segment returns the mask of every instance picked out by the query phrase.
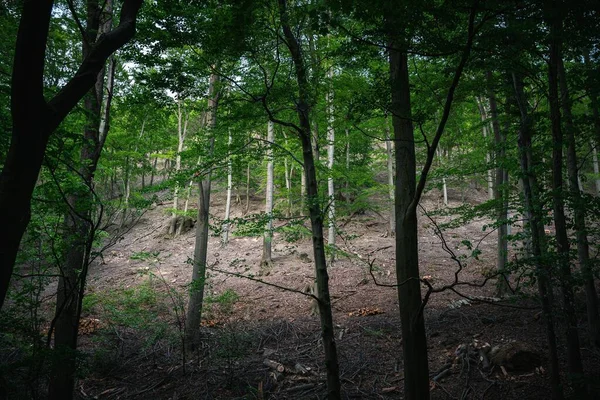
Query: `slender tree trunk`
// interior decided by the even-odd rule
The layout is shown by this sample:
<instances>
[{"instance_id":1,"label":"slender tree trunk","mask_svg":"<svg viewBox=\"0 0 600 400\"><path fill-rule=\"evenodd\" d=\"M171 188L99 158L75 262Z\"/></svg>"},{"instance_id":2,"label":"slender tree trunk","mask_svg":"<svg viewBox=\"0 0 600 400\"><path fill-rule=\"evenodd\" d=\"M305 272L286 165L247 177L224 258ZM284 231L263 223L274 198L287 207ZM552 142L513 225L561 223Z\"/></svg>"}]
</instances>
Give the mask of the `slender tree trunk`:
<instances>
[{"instance_id":1,"label":"slender tree trunk","mask_svg":"<svg viewBox=\"0 0 600 400\"><path fill-rule=\"evenodd\" d=\"M590 146L592 150L592 156L593 168L595 176L595 181L596 195L600 195L600 170L598 158L598 154L597 147L593 140L590 140Z\"/></svg>"},{"instance_id":2,"label":"slender tree trunk","mask_svg":"<svg viewBox=\"0 0 600 400\"><path fill-rule=\"evenodd\" d=\"M103 122L103 95L105 84L105 68L97 76L97 80L94 86L84 98L84 104L86 119L83 142L80 154L79 175L86 189L79 189L67 195L69 210L65 218L65 227L66 237L69 242L58 283L54 324L54 341L55 357L51 368L48 395L49 399L54 400L72 399L75 380L77 339L81 308L96 225L93 219L93 208L97 203L92 192L94 184L94 175L109 128L109 118L112 96L112 80L108 85L109 90L104 107L105 114ZM91 47L101 35L111 30L112 22L112 1L108 0L103 6L93 0L87 2L87 22L83 44L83 54L85 58L91 53ZM110 69L115 68L112 60ZM113 79L114 73L108 78Z\"/></svg>"},{"instance_id":3,"label":"slender tree trunk","mask_svg":"<svg viewBox=\"0 0 600 400\"><path fill-rule=\"evenodd\" d=\"M302 216L306 215L305 213L306 199L307 193L306 180L306 176L305 167L303 167L303 170L301 174L301 198L300 213Z\"/></svg>"},{"instance_id":4,"label":"slender tree trunk","mask_svg":"<svg viewBox=\"0 0 600 400\"><path fill-rule=\"evenodd\" d=\"M287 155L284 159L285 178L285 182L287 195L287 206L286 217L291 217L292 213L292 202L291 183L293 168L290 171L290 169ZM286 148L288 147L287 136L284 134Z\"/></svg>"},{"instance_id":5,"label":"slender tree trunk","mask_svg":"<svg viewBox=\"0 0 600 400\"><path fill-rule=\"evenodd\" d=\"M233 184L232 179L232 161L231 154L232 138L231 131L229 131L228 140L228 157L227 172L228 170L227 179L227 194L225 212L225 222L223 228L222 241L222 245L225 246L228 244L229 233L230 225L229 221L231 208L231 204Z\"/></svg>"},{"instance_id":6,"label":"slender tree trunk","mask_svg":"<svg viewBox=\"0 0 600 400\"><path fill-rule=\"evenodd\" d=\"M572 385L574 385L579 397L583 396L583 389L580 384L583 377L583 368L581 358L577 322L577 317L574 306L573 281L570 264L570 248L564 206L564 195L562 171L563 161L563 135L561 123L560 107L558 85L558 71L561 58L561 47L562 21L556 1L551 1L546 11L546 15L550 28L550 53L548 78L551 127L553 143L552 160L552 195L558 257L557 261L564 308L567 322L566 336L567 342L567 355L568 367Z\"/></svg>"},{"instance_id":7,"label":"slender tree trunk","mask_svg":"<svg viewBox=\"0 0 600 400\"><path fill-rule=\"evenodd\" d=\"M186 351L191 352L198 350L200 343L200 327L205 286L207 258L209 234L209 212L211 188L211 178L212 168L210 168L203 180L199 181L198 219L196 227L196 238L194 254L194 260L191 286L186 319L185 334L185 345ZM214 150L214 129L216 125L217 110L219 99L219 95L217 86L220 78L215 74L211 74L209 85L208 118L207 125L210 136L209 153L209 157L212 157Z\"/></svg>"},{"instance_id":8,"label":"slender tree trunk","mask_svg":"<svg viewBox=\"0 0 600 400\"><path fill-rule=\"evenodd\" d=\"M175 160L175 173L177 174L181 169L181 154L182 154L187 133L188 118L189 116L185 109L185 106L182 99L178 99L177 102L178 136L178 143L177 152ZM177 181L175 184L173 199L173 211L169 229L169 235L177 235L179 230L177 222L182 220L177 214L179 206L179 197L180 185Z\"/></svg>"},{"instance_id":9,"label":"slender tree trunk","mask_svg":"<svg viewBox=\"0 0 600 400\"><path fill-rule=\"evenodd\" d=\"M155 172L156 172L157 164L158 157L155 157L153 162L152 165L152 169L151 174L150 181L149 185L152 186L154 182Z\"/></svg>"},{"instance_id":10,"label":"slender tree trunk","mask_svg":"<svg viewBox=\"0 0 600 400\"><path fill-rule=\"evenodd\" d=\"M479 109L481 122L482 122L482 129L484 140L485 138L487 143L488 133L488 117L485 105L482 98L477 97L477 104ZM488 196L490 200L494 199L494 182L492 176L492 170L490 167L492 160L491 155L488 150L486 153L486 162L488 166L487 173L487 178Z\"/></svg>"},{"instance_id":11,"label":"slender tree trunk","mask_svg":"<svg viewBox=\"0 0 600 400\"><path fill-rule=\"evenodd\" d=\"M496 151L495 156L496 160L495 197L497 204L496 218L499 224L498 228L497 245L496 271L502 273L496 285L498 297L504 296L511 290L508 283L509 275L505 271L508 260L508 223L506 222L508 218L508 198L509 194L508 179L508 170L503 167L505 156L506 135L500 128L498 117L498 112L496 95L492 87L492 73L488 70L486 77L489 86L488 93L490 108L491 124L490 124L494 137Z\"/></svg>"},{"instance_id":12,"label":"slender tree trunk","mask_svg":"<svg viewBox=\"0 0 600 400\"><path fill-rule=\"evenodd\" d=\"M576 151L575 130L571 108L571 101L566 80L566 75L562 59L558 59L558 64L559 83L562 96L561 103L565 122L564 126L568 144L567 155L567 163L570 192L573 204L574 224L574 228L576 233L578 261L583 274L586 297L587 313L589 329L590 339L596 346L600 346L600 317L598 309L598 295L595 288L593 271L590 264L589 246L585 216L586 210L586 205L583 200L579 183L578 167L578 163Z\"/></svg>"},{"instance_id":13,"label":"slender tree trunk","mask_svg":"<svg viewBox=\"0 0 600 400\"><path fill-rule=\"evenodd\" d=\"M250 160L247 165L246 174L246 201L244 214L246 214L249 212L250 202L250 176L251 178L250 170Z\"/></svg>"},{"instance_id":14,"label":"slender tree trunk","mask_svg":"<svg viewBox=\"0 0 600 400\"><path fill-rule=\"evenodd\" d=\"M520 112L520 124L518 140L519 154L521 171L523 175L522 182L526 214L526 218L531 236L530 248L535 262L539 294L546 326L546 330L548 341L548 350L550 358L550 382L552 390L552 399L557 400L564 399L560 376L556 336L554 326L554 313L552 301L552 289L551 282L552 270L548 263L547 247L542 219L542 207L540 196L539 184L533 166L537 164L533 157L531 119L527 107L527 102L524 91L522 78L513 72L512 76L515 92L515 102Z\"/></svg>"},{"instance_id":15,"label":"slender tree trunk","mask_svg":"<svg viewBox=\"0 0 600 400\"><path fill-rule=\"evenodd\" d=\"M349 130L347 127L345 130L346 141L345 152L345 158L346 176L347 176L345 184L346 193L346 197L349 196L350 184L350 157L350 139ZM393 192L393 189L390 190Z\"/></svg>"},{"instance_id":16,"label":"slender tree trunk","mask_svg":"<svg viewBox=\"0 0 600 400\"><path fill-rule=\"evenodd\" d=\"M272 248L273 226L273 203L274 181L274 174L273 151L272 143L274 143L274 125L272 121L269 121L267 139L268 143L267 158L267 175L265 203L265 212L267 217L267 221L263 237L263 251L261 263L261 271L264 275L268 275L272 266Z\"/></svg>"},{"instance_id":17,"label":"slender tree trunk","mask_svg":"<svg viewBox=\"0 0 600 400\"><path fill-rule=\"evenodd\" d=\"M123 225L126 221L127 212L129 207L129 203L131 188L130 189L131 183L131 173L132 167L130 164L131 159L128 155L127 160L125 178L125 186L124 205L122 221ZM139 142L142 138L144 134L145 126L147 117L145 117L143 121L138 139L134 147L134 154L137 154L138 146ZM133 164L135 165L136 161L134 160ZM112 93L112 87L111 90Z\"/></svg>"},{"instance_id":18,"label":"slender tree trunk","mask_svg":"<svg viewBox=\"0 0 600 400\"><path fill-rule=\"evenodd\" d=\"M308 203L313 239L313 248L317 288L318 305L320 318L322 338L327 374L327 391L329 400L337 400L341 398L341 389L337 351L334 333L334 329L329 288L329 279L327 268L323 232L323 217L318 192L318 184L311 140L311 132L309 119L310 109L308 101L308 83L300 46L290 27L288 16L286 0L278 0L281 24L295 69L298 86L298 97L296 105L300 129L299 134L302 145Z\"/></svg>"},{"instance_id":19,"label":"slender tree trunk","mask_svg":"<svg viewBox=\"0 0 600 400\"><path fill-rule=\"evenodd\" d=\"M385 125L387 165L388 192L390 208L389 229L389 234L391 237L395 237L396 227L395 201L394 170L394 160L393 141L391 137L387 113L385 119ZM445 187L445 178L444 180L444 189ZM447 201L445 201L445 205L447 205Z\"/></svg>"},{"instance_id":20,"label":"slender tree trunk","mask_svg":"<svg viewBox=\"0 0 600 400\"><path fill-rule=\"evenodd\" d=\"M335 215L335 191L333 175L333 170L335 155L335 131L334 124L335 120L334 113L332 80L333 82L333 67L330 67L328 74L329 81L331 86L326 95L327 110L328 118L327 134L328 146L328 222L328 245L330 246L331 256L329 261L331 266L333 265L335 258L335 240L336 236Z\"/></svg>"}]
</instances>

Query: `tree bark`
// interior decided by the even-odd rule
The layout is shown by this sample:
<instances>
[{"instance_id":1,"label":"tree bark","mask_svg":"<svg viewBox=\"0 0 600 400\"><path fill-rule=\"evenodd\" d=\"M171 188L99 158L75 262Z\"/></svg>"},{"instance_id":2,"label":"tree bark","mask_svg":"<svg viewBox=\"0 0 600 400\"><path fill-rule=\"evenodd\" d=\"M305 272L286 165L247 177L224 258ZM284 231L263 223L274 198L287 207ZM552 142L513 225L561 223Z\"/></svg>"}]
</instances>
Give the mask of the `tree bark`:
<instances>
[{"instance_id":1,"label":"tree bark","mask_svg":"<svg viewBox=\"0 0 600 400\"><path fill-rule=\"evenodd\" d=\"M416 196L416 156L411 111L407 52L401 50L402 43L396 38L392 37L389 44L389 58L392 101L391 108L395 144L396 178L395 201L396 227L396 270L398 285L398 297L402 329L405 385L404 389L405 399L429 399L429 376L427 346L424 318L421 308L421 294L419 270L416 208L410 206Z\"/></svg>"},{"instance_id":2,"label":"tree bark","mask_svg":"<svg viewBox=\"0 0 600 400\"><path fill-rule=\"evenodd\" d=\"M574 228L576 233L577 251L579 264L583 274L586 297L587 314L589 335L591 342L600 347L600 315L598 309L598 295L595 287L593 271L590 264L589 246L585 216L586 212L586 208L579 185L578 162L576 150L575 129L571 107L571 101L566 80L566 74L563 61L559 58L558 63L558 77L561 94L561 103L565 121L564 126L568 144L567 153L567 164L569 184L569 188L572 201L574 224Z\"/></svg>"},{"instance_id":3,"label":"tree bark","mask_svg":"<svg viewBox=\"0 0 600 400\"><path fill-rule=\"evenodd\" d=\"M396 148L396 189L395 193L396 207L396 270L398 286L398 296L402 328L405 375L404 395L407 400L422 399L426 400L430 398L427 344L420 287L417 226L417 208L426 184L436 151L450 114L455 92L470 54L473 43L477 2L472 6L469 18L467 41L459 63L455 70L452 82L448 90L442 116L433 139L427 146L427 158L417 184L416 179L416 165L415 146L411 110L407 46L407 39L398 34L401 21L396 10L388 10L385 16L385 25L388 37L391 95L391 111L393 118L394 135Z\"/></svg>"},{"instance_id":4,"label":"tree bark","mask_svg":"<svg viewBox=\"0 0 600 400\"><path fill-rule=\"evenodd\" d=\"M336 237L335 214L335 189L333 175L333 170L335 155L335 130L334 125L335 119L333 101L333 67L331 66L328 72L328 78L330 83L330 87L327 93L326 98L328 119L327 123L328 157L328 234L328 244L330 248L331 254L329 262L332 267L335 259L335 241Z\"/></svg>"},{"instance_id":5,"label":"tree bark","mask_svg":"<svg viewBox=\"0 0 600 400\"><path fill-rule=\"evenodd\" d=\"M590 139L590 146L592 150L592 156L593 170L596 177L594 178L595 183L596 195L600 195L600 168L599 164L597 146L592 139L591 141Z\"/></svg>"},{"instance_id":6,"label":"tree bark","mask_svg":"<svg viewBox=\"0 0 600 400\"><path fill-rule=\"evenodd\" d=\"M128 156L126 161L125 182L124 206L123 213L122 224L125 224L129 203L131 188L131 173L132 167L130 163L130 157ZM142 123L139 136L134 147L134 154L137 154L138 145L144 134L146 121L146 116ZM133 164L136 165L136 160L134 160Z\"/></svg>"},{"instance_id":7,"label":"tree bark","mask_svg":"<svg viewBox=\"0 0 600 400\"><path fill-rule=\"evenodd\" d=\"M389 229L389 236L394 238L396 230L395 198L394 173L394 158L393 141L391 137L387 113L385 119L385 125L387 166L388 191L390 208ZM445 196L445 203L443 204L447 205L447 196ZM445 179L444 181L444 190L445 188Z\"/></svg>"},{"instance_id":8,"label":"tree bark","mask_svg":"<svg viewBox=\"0 0 600 400\"><path fill-rule=\"evenodd\" d=\"M503 165L506 154L506 134L500 128L498 117L498 109L496 95L492 85L493 78L491 71L487 71L486 76L488 87L488 95L490 107L491 124L491 129L494 135L496 164L494 197L497 203L496 217L498 224L496 271L501 274L496 286L498 297L505 296L510 291L510 287L508 283L509 275L505 270L508 262L508 225L507 221L508 217L508 199L509 195L508 178L508 171Z\"/></svg>"},{"instance_id":9,"label":"tree bark","mask_svg":"<svg viewBox=\"0 0 600 400\"><path fill-rule=\"evenodd\" d=\"M199 189L198 218L196 226L196 236L192 277L186 320L185 333L184 339L186 351L192 352L198 349L200 344L200 330L206 275L207 258L209 234L209 214L211 187L211 177L212 169L211 167L202 180L199 181ZM211 74L209 83L208 118L207 125L210 136L209 153L209 157L212 157L214 150L214 129L216 126L216 120L219 98L218 87L219 77L215 74Z\"/></svg>"},{"instance_id":10,"label":"tree bark","mask_svg":"<svg viewBox=\"0 0 600 400\"><path fill-rule=\"evenodd\" d=\"M583 394L583 388L576 381L580 382L583 377L583 368L581 358L576 314L574 305L573 284L570 262L570 245L568 236L564 204L564 195L562 170L563 162L563 134L562 130L558 84L558 72L561 59L561 47L562 21L557 2L550 1L545 11L547 21L550 27L550 48L548 78L551 128L553 144L552 159L552 196L557 249L558 256L557 260L564 310L566 318L567 361L571 384L575 386L579 399Z\"/></svg>"},{"instance_id":11,"label":"tree bark","mask_svg":"<svg viewBox=\"0 0 600 400\"><path fill-rule=\"evenodd\" d=\"M49 137L68 114L95 83L98 74L111 54L130 40L135 35L135 22L137 14L142 4L142 0L124 0L119 27L99 39L74 76L49 102L45 102L43 80L45 52L53 0L41 0L37 2L25 2L23 5L14 58L11 91L11 111L13 123L11 143L0 179L0 310L4 304L21 239L29 222L31 198L40 171Z\"/></svg>"},{"instance_id":12,"label":"tree bark","mask_svg":"<svg viewBox=\"0 0 600 400\"><path fill-rule=\"evenodd\" d=\"M177 153L175 160L175 173L177 174L181 169L181 155L184 148L184 144L187 134L187 130L189 114L185 111L185 106L182 99L178 97L177 101L178 141ZM173 196L173 211L169 229L169 235L176 235L178 232L178 224L177 222L181 220L177 214L179 203L179 196L180 184L176 181Z\"/></svg>"},{"instance_id":13,"label":"tree bark","mask_svg":"<svg viewBox=\"0 0 600 400\"><path fill-rule=\"evenodd\" d=\"M481 122L482 122L482 130L484 139L489 142L488 139L489 134L488 129L488 117L485 105L482 98L478 97L477 100L477 104L479 109ZM494 181L492 177L492 167L491 169L492 158L490 152L486 150L486 160L488 168L486 172L487 176L487 180L488 196L490 200L494 200Z\"/></svg>"},{"instance_id":14,"label":"tree bark","mask_svg":"<svg viewBox=\"0 0 600 400\"><path fill-rule=\"evenodd\" d=\"M95 232L96 224L93 220L93 211L96 206L94 190L94 175L108 131L112 88L107 95L104 119L102 115L102 107L105 82L105 71L103 67L98 74L96 83L84 98L86 120L80 157L79 175L83 184L67 195L69 210L65 218L65 235L69 244L59 278L56 301L56 307L54 321L54 348L56 354L51 368L48 395L50 400L72 399L75 380L78 329L82 303L90 260L90 255ZM112 1L108 0L103 6L93 0L87 2L87 21L85 35L82 39L83 43L83 57L88 57L97 38L111 29L112 17Z\"/></svg>"},{"instance_id":15,"label":"tree bark","mask_svg":"<svg viewBox=\"0 0 600 400\"><path fill-rule=\"evenodd\" d=\"M247 165L246 172L246 194L245 192L246 201L244 214L246 214L249 212L250 200L250 173L251 169L250 162L249 160Z\"/></svg>"},{"instance_id":16,"label":"tree bark","mask_svg":"<svg viewBox=\"0 0 600 400\"><path fill-rule=\"evenodd\" d=\"M292 195L291 188L292 184L291 184L293 169L293 164L291 168L290 168L287 155L284 159L285 178L285 182L287 194L287 206L286 217L291 217L292 213ZM288 147L287 137L284 132L284 136L286 148Z\"/></svg>"},{"instance_id":17,"label":"tree bark","mask_svg":"<svg viewBox=\"0 0 600 400\"><path fill-rule=\"evenodd\" d=\"M560 379L560 372L558 360L558 353L554 328L554 313L552 301L552 269L549 264L542 212L543 206L540 199L540 187L533 167L536 162L533 158L531 117L527 108L527 101L523 87L523 79L518 75L512 72L512 77L515 94L515 101L520 113L520 123L518 141L520 166L523 176L522 180L525 205L526 219L531 237L530 247L535 263L538 286L544 319L546 323L546 332L548 339L548 350L550 357L550 382L552 390L552 400L563 400L564 396Z\"/></svg>"},{"instance_id":18,"label":"tree bark","mask_svg":"<svg viewBox=\"0 0 600 400\"><path fill-rule=\"evenodd\" d=\"M261 272L266 275L270 273L270 269L272 266L272 248L273 226L273 209L274 175L273 150L272 143L274 143L274 126L273 122L269 120L268 122L267 145L267 176L265 202L265 212L267 217L267 221L263 237L263 250L261 264Z\"/></svg>"},{"instance_id":19,"label":"tree bark","mask_svg":"<svg viewBox=\"0 0 600 400\"><path fill-rule=\"evenodd\" d=\"M231 131L229 131L228 140L228 157L227 172L228 170L227 179L227 192L225 212L225 217L224 215L225 222L223 226L222 240L222 244L224 247L228 244L230 225L229 221L231 208L232 191L233 187L232 172L232 161L231 154L232 138Z\"/></svg>"},{"instance_id":20,"label":"tree bark","mask_svg":"<svg viewBox=\"0 0 600 400\"><path fill-rule=\"evenodd\" d=\"M318 194L318 184L311 140L311 132L309 119L310 107L308 100L308 84L304 62L300 46L290 27L286 0L278 0L280 19L284 35L295 69L295 73L298 86L298 97L296 106L299 122L298 132L302 146L309 215L310 215L316 278L318 303L327 377L328 400L336 400L341 398L341 387L337 351L335 339L327 268L323 232L323 216Z\"/></svg>"},{"instance_id":21,"label":"tree bark","mask_svg":"<svg viewBox=\"0 0 600 400\"><path fill-rule=\"evenodd\" d=\"M542 217L543 206L541 203L539 185L536 174L532 167L537 164L533 156L532 145L532 134L531 119L527 106L527 101L524 91L522 77L512 72L512 77L515 96L515 101L520 113L520 123L518 139L520 166L523 177L522 182L526 216L525 220L529 226L531 237L530 249L535 263L539 295L546 326L546 330L550 360L550 380L553 400L560 400L564 399L560 376L556 336L554 326L554 313L552 301L552 288L551 284L552 270L549 264L546 241Z\"/></svg>"}]
</instances>

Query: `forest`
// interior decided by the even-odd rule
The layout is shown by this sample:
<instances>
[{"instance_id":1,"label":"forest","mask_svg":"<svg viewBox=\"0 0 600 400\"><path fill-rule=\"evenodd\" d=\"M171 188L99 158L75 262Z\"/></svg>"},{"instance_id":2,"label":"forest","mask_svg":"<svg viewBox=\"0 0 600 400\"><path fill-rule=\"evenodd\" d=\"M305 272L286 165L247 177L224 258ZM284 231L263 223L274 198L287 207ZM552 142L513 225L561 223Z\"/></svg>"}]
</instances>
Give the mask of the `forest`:
<instances>
[{"instance_id":1,"label":"forest","mask_svg":"<svg viewBox=\"0 0 600 400\"><path fill-rule=\"evenodd\" d=\"M0 6L0 399L420 399L600 399L600 164L600 3L592 0L526 0L522 1L438 0L4 0Z\"/></svg>"}]
</instances>

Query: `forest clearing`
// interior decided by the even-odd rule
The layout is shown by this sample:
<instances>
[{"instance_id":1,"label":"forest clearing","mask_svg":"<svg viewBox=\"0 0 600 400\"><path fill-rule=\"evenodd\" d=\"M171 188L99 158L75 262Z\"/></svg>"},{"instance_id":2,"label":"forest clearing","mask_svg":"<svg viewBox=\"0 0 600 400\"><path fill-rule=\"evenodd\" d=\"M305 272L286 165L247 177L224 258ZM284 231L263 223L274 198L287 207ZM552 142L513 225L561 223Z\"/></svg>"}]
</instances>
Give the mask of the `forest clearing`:
<instances>
[{"instance_id":1,"label":"forest clearing","mask_svg":"<svg viewBox=\"0 0 600 400\"><path fill-rule=\"evenodd\" d=\"M600 158L600 12L598 1L362 0L15 0L0 3L0 335L0 399L387 399L515 399L600 400Z\"/></svg>"}]
</instances>

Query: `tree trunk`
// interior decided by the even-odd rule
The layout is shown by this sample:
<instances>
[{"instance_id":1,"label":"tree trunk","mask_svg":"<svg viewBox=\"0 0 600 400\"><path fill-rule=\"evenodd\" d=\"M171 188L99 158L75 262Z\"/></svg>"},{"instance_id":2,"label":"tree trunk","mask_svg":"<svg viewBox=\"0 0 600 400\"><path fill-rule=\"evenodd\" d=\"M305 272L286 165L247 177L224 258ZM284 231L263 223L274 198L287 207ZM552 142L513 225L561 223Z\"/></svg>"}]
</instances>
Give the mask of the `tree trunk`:
<instances>
[{"instance_id":1,"label":"tree trunk","mask_svg":"<svg viewBox=\"0 0 600 400\"><path fill-rule=\"evenodd\" d=\"M335 215L335 191L333 175L333 171L335 151L335 134L334 121L335 123L333 100L333 67L329 68L328 76L330 83L330 88L326 95L327 110L328 118L327 134L328 146L328 222L328 244L330 248L331 254L329 262L332 267L335 259L335 240L336 236Z\"/></svg>"},{"instance_id":2,"label":"tree trunk","mask_svg":"<svg viewBox=\"0 0 600 400\"><path fill-rule=\"evenodd\" d=\"M508 175L508 170L503 165L506 154L505 148L506 144L506 134L500 128L498 117L497 99L492 85L492 74L490 70L486 74L486 78L488 82L488 95L490 107L491 124L491 129L494 135L496 151L495 155L496 161L495 198L497 205L496 217L498 224L496 271L501 274L496 286L497 292L497 296L502 297L509 293L510 287L508 283L509 275L505 270L508 262L508 225L507 221L508 217L508 200L509 196Z\"/></svg>"},{"instance_id":3,"label":"tree trunk","mask_svg":"<svg viewBox=\"0 0 600 400\"><path fill-rule=\"evenodd\" d=\"M394 162L393 143L390 132L390 128L387 113L385 119L385 125L387 165L388 188L390 209L389 228L389 234L391 237L395 237L396 227L395 200L394 187ZM444 180L444 190L445 188L445 178ZM447 199L444 204L447 205Z\"/></svg>"},{"instance_id":4,"label":"tree trunk","mask_svg":"<svg viewBox=\"0 0 600 400\"><path fill-rule=\"evenodd\" d=\"M184 147L184 142L186 138L187 132L188 118L189 116L185 109L185 105L183 104L183 100L179 98L177 102L178 139L178 144L175 162L175 173L177 174L181 169L181 157ZM178 235L178 221L182 220L177 214L179 202L179 196L180 184L176 181L173 196L173 211L168 233L171 235Z\"/></svg>"},{"instance_id":5,"label":"tree trunk","mask_svg":"<svg viewBox=\"0 0 600 400\"><path fill-rule=\"evenodd\" d=\"M415 146L411 110L407 47L408 39L401 36L398 32L401 16L395 8L386 10L384 23L388 38L391 98L391 109L396 149L396 190L395 194L396 206L396 270L398 286L398 296L403 338L404 373L405 379L404 393L407 400L426 400L430 398L427 347L423 310L424 306L421 297L418 250L417 208L427 181L427 177L433 163L437 148L450 114L455 92L470 54L474 36L474 27L477 10L476 3L471 9L469 18L467 42L446 97L443 113L434 137L427 146L427 158L420 175L419 182L416 184L416 165Z\"/></svg>"},{"instance_id":6,"label":"tree trunk","mask_svg":"<svg viewBox=\"0 0 600 400\"><path fill-rule=\"evenodd\" d=\"M293 168L290 168L287 155L284 159L285 178L285 182L287 194L287 204L286 217L291 217L292 213L292 199L291 184ZM287 138L284 132L284 136L286 148L288 147Z\"/></svg>"},{"instance_id":7,"label":"tree trunk","mask_svg":"<svg viewBox=\"0 0 600 400\"><path fill-rule=\"evenodd\" d=\"M103 67L98 74L96 83L84 98L84 105L86 118L83 141L80 156L79 175L84 184L66 196L69 207L65 220L65 234L69 243L59 279L54 320L54 349L56 354L51 368L48 392L49 399L54 400L72 399L75 380L77 339L80 315L96 224L93 220L93 209L96 203L93 191L94 175L108 131L113 82L109 82L109 90L106 98L104 123L102 117L105 71ZM83 49L83 57L88 57L91 51L91 47L102 34L111 31L113 1L109 0L102 6L96 1L87 1L87 21ZM99 20L101 15L105 16L103 20Z\"/></svg>"},{"instance_id":8,"label":"tree trunk","mask_svg":"<svg viewBox=\"0 0 600 400\"><path fill-rule=\"evenodd\" d=\"M268 144L267 155L267 176L265 202L265 212L267 217L267 221L263 237L263 251L261 263L261 274L268 275L272 266L272 248L273 226L273 203L274 181L274 174L273 151L272 143L274 143L274 125L272 121L268 121L268 129L267 140Z\"/></svg>"},{"instance_id":9,"label":"tree trunk","mask_svg":"<svg viewBox=\"0 0 600 400\"><path fill-rule=\"evenodd\" d=\"M396 182L395 200L396 228L396 270L398 286L398 297L402 329L404 365L404 391L406 399L429 399L429 376L427 346L424 318L421 308L421 294L419 270L416 208L410 207L416 195L416 164L415 147L411 111L407 53L399 49L401 42L392 36L389 45L389 58L392 102L391 109L395 140Z\"/></svg>"},{"instance_id":10,"label":"tree trunk","mask_svg":"<svg viewBox=\"0 0 600 400\"><path fill-rule=\"evenodd\" d=\"M211 179L212 167L207 173L203 180L199 181L198 221L196 227L196 236L192 277L186 320L185 333L185 345L186 351L191 352L198 350L200 343L200 330L206 275L207 258L209 234L209 212L211 188ZM212 157L214 150L214 129L216 125L216 118L219 96L217 89L219 78L217 74L211 74L209 85L209 96L208 105L209 109L207 125L210 136L209 153L209 157Z\"/></svg>"},{"instance_id":11,"label":"tree trunk","mask_svg":"<svg viewBox=\"0 0 600 400\"><path fill-rule=\"evenodd\" d=\"M552 269L548 264L547 246L542 219L542 206L540 196L539 184L533 168L537 161L533 158L531 117L527 108L527 102L524 91L522 78L513 72L512 77L515 95L515 101L520 113L520 125L518 139L520 166L523 177L522 182L526 214L526 218L531 236L530 250L534 258L538 288L544 317L548 342L548 350L550 358L550 382L552 390L552 399L557 400L563 400L564 396L561 385L556 336L554 326L554 313L552 301L552 288L551 283Z\"/></svg>"},{"instance_id":12,"label":"tree trunk","mask_svg":"<svg viewBox=\"0 0 600 400\"><path fill-rule=\"evenodd\" d=\"M152 165L152 169L151 174L150 181L149 185L152 186L154 182L155 172L156 172L157 164L158 157L155 157L153 162Z\"/></svg>"},{"instance_id":13,"label":"tree trunk","mask_svg":"<svg viewBox=\"0 0 600 400\"><path fill-rule=\"evenodd\" d=\"M583 274L586 297L587 313L589 329L590 339L596 346L600 346L600 317L598 309L598 295L595 288L593 271L590 264L589 246L585 216L586 212L586 205L583 200L579 184L578 163L576 151L575 130L571 108L571 101L566 80L566 75L562 59L559 59L558 72L559 83L562 97L561 103L565 121L565 131L568 143L567 156L567 164L570 192L573 204L574 224L576 235L578 260Z\"/></svg>"},{"instance_id":14,"label":"tree trunk","mask_svg":"<svg viewBox=\"0 0 600 400\"><path fill-rule=\"evenodd\" d=\"M306 183L306 175L305 168L303 165L303 170L301 173L301 198L300 213L302 216L306 215L305 213L306 199L307 192Z\"/></svg>"},{"instance_id":15,"label":"tree trunk","mask_svg":"<svg viewBox=\"0 0 600 400\"><path fill-rule=\"evenodd\" d=\"M598 158L598 154L597 147L593 140L590 140L590 146L592 150L592 156L593 168L595 176L594 180L595 182L596 195L600 195L600 170Z\"/></svg>"},{"instance_id":16,"label":"tree trunk","mask_svg":"<svg viewBox=\"0 0 600 400\"><path fill-rule=\"evenodd\" d=\"M345 186L346 192L346 196L349 196L350 184L350 139L349 130L347 127L345 130L346 143L345 150L345 155L346 179ZM393 189L390 189L391 193L393 193ZM392 208L393 210L393 206L392 204Z\"/></svg>"},{"instance_id":17,"label":"tree trunk","mask_svg":"<svg viewBox=\"0 0 600 400\"><path fill-rule=\"evenodd\" d=\"M298 86L298 97L296 106L299 122L299 134L302 146L307 195L308 199L308 207L311 223L317 287L317 293L322 337L327 375L327 391L329 400L337 400L341 398L341 389L337 351L335 339L329 287L329 279L327 268L323 232L323 216L318 191L318 184L311 140L311 134L309 118L310 108L308 101L308 83L300 46L289 25L286 0L278 0L281 24L295 69Z\"/></svg>"},{"instance_id":18,"label":"tree trunk","mask_svg":"<svg viewBox=\"0 0 600 400\"><path fill-rule=\"evenodd\" d=\"M481 122L482 122L482 130L484 139L488 142L488 117L484 102L480 97L477 97L477 104L479 109ZM490 200L494 200L494 182L492 177L492 173L491 164L492 160L490 152L486 150L486 161L488 168L486 173L487 175L487 179L488 196Z\"/></svg>"},{"instance_id":19,"label":"tree trunk","mask_svg":"<svg viewBox=\"0 0 600 400\"><path fill-rule=\"evenodd\" d=\"M232 138L231 131L229 131L228 140L228 157L227 172L228 170L227 179L227 194L225 212L225 217L224 215L225 222L223 226L222 241L222 245L225 247L228 243L230 225L229 221L231 208L232 190L232 161L231 154Z\"/></svg>"},{"instance_id":20,"label":"tree trunk","mask_svg":"<svg viewBox=\"0 0 600 400\"><path fill-rule=\"evenodd\" d=\"M250 175L251 177L250 170L251 172L250 165L250 160L247 165L246 174L246 201L244 214L246 214L249 212L250 200Z\"/></svg>"},{"instance_id":21,"label":"tree trunk","mask_svg":"<svg viewBox=\"0 0 600 400\"><path fill-rule=\"evenodd\" d=\"M124 206L123 213L122 224L125 224L126 217L129 205L129 201L131 189L131 172L132 168L130 164L130 157L128 156L126 161L125 184ZM144 118L141 128L138 140L134 147L134 154L136 154L138 149L138 145L143 136L146 122L146 118ZM112 93L112 88L110 88L109 93ZM135 165L136 161L134 160L133 164Z\"/></svg>"},{"instance_id":22,"label":"tree trunk","mask_svg":"<svg viewBox=\"0 0 600 400\"><path fill-rule=\"evenodd\" d=\"M554 3L546 9L546 17L550 27L550 48L548 77L550 114L553 145L552 158L552 194L557 251L558 255L557 260L560 285L562 294L564 311L566 315L567 325L566 331L567 349L567 361L571 384L575 386L579 399L583 394L583 389L580 385L583 373L578 333L577 318L574 305L573 284L570 263L570 245L568 236L564 206L564 195L562 171L563 161L563 135L561 123L560 107L558 85L558 71L561 60L561 45L562 23L557 4Z\"/></svg>"},{"instance_id":23,"label":"tree trunk","mask_svg":"<svg viewBox=\"0 0 600 400\"><path fill-rule=\"evenodd\" d=\"M98 74L111 54L130 40L135 35L135 20L142 3L142 0L125 0L122 7L119 26L109 33L103 36L85 59L72 79L47 103L44 98L43 78L45 53L50 19L52 14L53 0L41 0L37 2L24 2L16 42L11 89L11 112L13 121L11 143L0 178L0 252L0 310L4 303L20 242L31 217L30 212L31 197L38 178L49 137L68 114L95 83Z\"/></svg>"}]
</instances>

